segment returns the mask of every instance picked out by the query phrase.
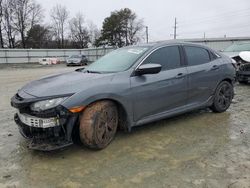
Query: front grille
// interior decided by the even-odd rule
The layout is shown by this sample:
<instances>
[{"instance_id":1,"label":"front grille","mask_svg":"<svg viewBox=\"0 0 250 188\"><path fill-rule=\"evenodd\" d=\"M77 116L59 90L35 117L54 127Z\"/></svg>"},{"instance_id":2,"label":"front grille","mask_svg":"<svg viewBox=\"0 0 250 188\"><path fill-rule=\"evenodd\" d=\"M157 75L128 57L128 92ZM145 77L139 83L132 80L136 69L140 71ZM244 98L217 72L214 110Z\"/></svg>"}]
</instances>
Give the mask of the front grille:
<instances>
[{"instance_id":1,"label":"front grille","mask_svg":"<svg viewBox=\"0 0 250 188\"><path fill-rule=\"evenodd\" d=\"M39 120L37 119L32 119L31 117L30 121L30 125L33 127L39 127Z\"/></svg>"},{"instance_id":2,"label":"front grille","mask_svg":"<svg viewBox=\"0 0 250 188\"><path fill-rule=\"evenodd\" d=\"M24 114L18 113L18 116L21 122L29 126L39 128L46 128L53 127L58 125L57 120L58 119L54 117L50 118L42 118L31 116L27 114Z\"/></svg>"},{"instance_id":3,"label":"front grille","mask_svg":"<svg viewBox=\"0 0 250 188\"><path fill-rule=\"evenodd\" d=\"M63 126L58 126L47 128L45 128L31 127L22 123L17 115L15 115L15 120L16 122L19 126L21 132L24 136L28 138L33 139L34 142L55 142L63 140L67 139L66 138L66 134L65 130Z\"/></svg>"},{"instance_id":4,"label":"front grille","mask_svg":"<svg viewBox=\"0 0 250 188\"><path fill-rule=\"evenodd\" d=\"M239 70L242 71L250 71L250 63L248 64L244 64L240 66Z\"/></svg>"}]
</instances>

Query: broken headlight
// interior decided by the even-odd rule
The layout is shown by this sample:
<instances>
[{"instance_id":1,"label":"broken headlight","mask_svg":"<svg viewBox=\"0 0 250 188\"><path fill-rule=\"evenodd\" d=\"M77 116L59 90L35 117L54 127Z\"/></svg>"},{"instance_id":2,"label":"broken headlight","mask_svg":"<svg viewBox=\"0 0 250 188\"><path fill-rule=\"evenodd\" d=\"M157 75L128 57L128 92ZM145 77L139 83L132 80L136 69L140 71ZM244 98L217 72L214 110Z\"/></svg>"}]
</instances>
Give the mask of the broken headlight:
<instances>
[{"instance_id":1,"label":"broken headlight","mask_svg":"<svg viewBox=\"0 0 250 188\"><path fill-rule=\"evenodd\" d=\"M30 105L30 109L33 111L38 112L50 109L55 107L62 103L62 102L68 98L69 97L64 97L60 98L50 99L47 100L36 102Z\"/></svg>"}]
</instances>

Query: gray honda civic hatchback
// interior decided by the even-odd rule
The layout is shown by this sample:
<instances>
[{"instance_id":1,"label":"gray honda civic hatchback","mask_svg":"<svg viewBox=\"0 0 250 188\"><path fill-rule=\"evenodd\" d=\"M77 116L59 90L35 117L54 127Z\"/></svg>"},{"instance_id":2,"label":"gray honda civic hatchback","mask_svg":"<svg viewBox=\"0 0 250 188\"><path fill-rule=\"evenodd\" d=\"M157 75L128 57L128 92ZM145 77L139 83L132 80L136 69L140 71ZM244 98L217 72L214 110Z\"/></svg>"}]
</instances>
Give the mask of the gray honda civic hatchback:
<instances>
[{"instance_id":1,"label":"gray honda civic hatchback","mask_svg":"<svg viewBox=\"0 0 250 188\"><path fill-rule=\"evenodd\" d=\"M29 147L36 150L55 150L70 145L76 141L80 141L83 145L93 149L103 149L113 140L118 128L128 131L133 127L170 117L197 109L208 108L217 113L226 111L229 107L234 95L235 69L230 58L207 47L195 44L169 41L167 42L156 43L120 48L110 53L85 68L71 72L45 77L31 82L21 88L11 100L11 105L18 109L14 117L22 135L29 140Z\"/></svg>"}]
</instances>

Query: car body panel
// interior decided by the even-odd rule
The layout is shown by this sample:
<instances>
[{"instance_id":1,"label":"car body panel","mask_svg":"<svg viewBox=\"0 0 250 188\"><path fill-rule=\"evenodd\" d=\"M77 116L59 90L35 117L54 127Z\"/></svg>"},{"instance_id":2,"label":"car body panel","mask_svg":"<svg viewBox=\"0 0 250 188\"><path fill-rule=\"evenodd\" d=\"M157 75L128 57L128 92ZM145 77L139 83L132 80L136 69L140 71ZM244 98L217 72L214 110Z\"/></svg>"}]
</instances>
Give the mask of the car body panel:
<instances>
[{"instance_id":1,"label":"car body panel","mask_svg":"<svg viewBox=\"0 0 250 188\"><path fill-rule=\"evenodd\" d=\"M200 65L192 66L187 67L188 75L188 104L192 105L193 104L198 104L203 102L209 99L210 96L213 95L214 88L215 88L218 81L218 80L222 80L222 77L220 73L222 69L222 67L220 59L204 64ZM217 66L217 68L214 67Z\"/></svg>"},{"instance_id":2,"label":"car body panel","mask_svg":"<svg viewBox=\"0 0 250 188\"><path fill-rule=\"evenodd\" d=\"M246 61L246 62L250 63L250 51L243 51L239 53L239 57L243 59L242 60Z\"/></svg>"},{"instance_id":3,"label":"car body panel","mask_svg":"<svg viewBox=\"0 0 250 188\"><path fill-rule=\"evenodd\" d=\"M51 96L62 95L72 93L77 93L81 91L92 87L92 83L96 83L95 85L106 83L109 83L113 76L112 74L91 74L75 71L72 72L64 73L56 75L49 76L44 78L33 81L29 83L21 89L27 93L34 95L32 96L41 97ZM84 84L84 83L88 83L89 84Z\"/></svg>"},{"instance_id":4,"label":"car body panel","mask_svg":"<svg viewBox=\"0 0 250 188\"><path fill-rule=\"evenodd\" d=\"M137 76L131 77L131 90L133 93L133 98L132 96L133 103L134 117L134 121L138 121L148 116L152 116L153 114L157 114L161 112L166 112L170 110L178 108L185 105L187 101L187 71L185 67L181 67L176 69L163 71L158 74L154 75L144 75L139 77ZM179 72L185 75L182 77L178 77Z\"/></svg>"}]
</instances>

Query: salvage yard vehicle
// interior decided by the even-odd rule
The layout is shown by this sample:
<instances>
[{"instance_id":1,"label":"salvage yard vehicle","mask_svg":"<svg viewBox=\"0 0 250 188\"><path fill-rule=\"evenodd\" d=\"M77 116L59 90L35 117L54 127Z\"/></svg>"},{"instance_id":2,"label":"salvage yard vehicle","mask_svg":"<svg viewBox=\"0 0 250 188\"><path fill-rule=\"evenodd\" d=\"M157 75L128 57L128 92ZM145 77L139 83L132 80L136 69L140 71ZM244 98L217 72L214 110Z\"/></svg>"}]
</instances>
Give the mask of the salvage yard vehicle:
<instances>
[{"instance_id":1,"label":"salvage yard vehicle","mask_svg":"<svg viewBox=\"0 0 250 188\"><path fill-rule=\"evenodd\" d=\"M53 65L60 64L60 60L57 58L45 58L47 57L39 59L39 64L44 65Z\"/></svg>"},{"instance_id":2,"label":"salvage yard vehicle","mask_svg":"<svg viewBox=\"0 0 250 188\"><path fill-rule=\"evenodd\" d=\"M79 139L87 148L98 149L103 149L113 140L118 128L128 131L133 127L160 120L190 111L209 107L212 111L218 113L226 111L229 107L234 96L235 69L230 58L207 47L195 44L168 41L166 42L156 43L134 46L130 46L113 51L87 67L71 72L46 77L29 83L21 89L11 100L11 105L18 109L14 119L17 124L22 135L30 141L29 147L38 150L53 150L67 146Z\"/></svg>"},{"instance_id":3,"label":"salvage yard vehicle","mask_svg":"<svg viewBox=\"0 0 250 188\"><path fill-rule=\"evenodd\" d=\"M76 65L81 65L79 66L87 65L88 61L87 57L84 55L71 55L70 57L69 55L69 59L68 57L66 61L67 66Z\"/></svg>"},{"instance_id":4,"label":"salvage yard vehicle","mask_svg":"<svg viewBox=\"0 0 250 188\"><path fill-rule=\"evenodd\" d=\"M250 82L250 43L240 43L236 44L233 44L223 51L224 54L229 56L230 57L236 62L237 74L237 80L242 84L248 84L246 83Z\"/></svg>"}]
</instances>

